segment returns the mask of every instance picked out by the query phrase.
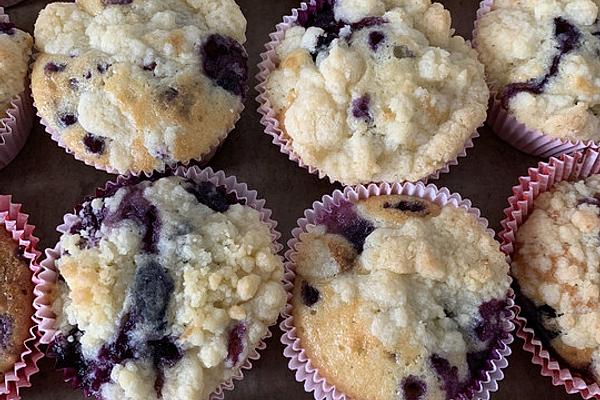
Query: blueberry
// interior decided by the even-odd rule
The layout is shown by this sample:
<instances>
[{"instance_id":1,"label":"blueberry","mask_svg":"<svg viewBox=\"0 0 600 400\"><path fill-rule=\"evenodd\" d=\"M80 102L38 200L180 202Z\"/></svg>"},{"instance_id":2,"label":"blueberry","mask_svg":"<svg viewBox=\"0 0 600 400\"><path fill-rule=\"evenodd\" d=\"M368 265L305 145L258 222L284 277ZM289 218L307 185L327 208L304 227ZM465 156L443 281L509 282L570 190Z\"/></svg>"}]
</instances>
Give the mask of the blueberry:
<instances>
[{"instance_id":1,"label":"blueberry","mask_svg":"<svg viewBox=\"0 0 600 400\"><path fill-rule=\"evenodd\" d=\"M230 205L239 203L234 193L228 194L224 187L217 187L213 184L209 182L202 182L197 184L190 181L190 185L186 187L186 191L194 196L198 202L205 205L215 211L223 213L227 211Z\"/></svg>"},{"instance_id":2,"label":"blueberry","mask_svg":"<svg viewBox=\"0 0 600 400\"><path fill-rule=\"evenodd\" d=\"M355 118L363 120L368 123L373 123L373 118L370 112L370 95L366 94L361 97L352 100L352 113Z\"/></svg>"},{"instance_id":3,"label":"blueberry","mask_svg":"<svg viewBox=\"0 0 600 400\"><path fill-rule=\"evenodd\" d=\"M471 374L471 378L477 380L483 378L482 376L488 368L488 361L491 357L491 353L489 349L477 352L471 352L467 353L467 362L469 370Z\"/></svg>"},{"instance_id":4,"label":"blueberry","mask_svg":"<svg viewBox=\"0 0 600 400\"><path fill-rule=\"evenodd\" d=\"M15 250L15 257L20 260L29 264L30 260L27 258L25 256L26 247L22 245L19 245Z\"/></svg>"},{"instance_id":5,"label":"blueberry","mask_svg":"<svg viewBox=\"0 0 600 400\"><path fill-rule=\"evenodd\" d=\"M352 203L346 202L334 209L330 214L324 215L319 222L325 225L329 233L339 234L345 237L353 246L359 255L362 251L367 236L371 234L375 229L372 223L358 216Z\"/></svg>"},{"instance_id":6,"label":"blueberry","mask_svg":"<svg viewBox=\"0 0 600 400\"><path fill-rule=\"evenodd\" d=\"M350 24L353 31L356 31L367 28L381 25L387 23L387 20L381 17L377 17L371 16L373 17L367 17L355 23Z\"/></svg>"},{"instance_id":7,"label":"blueberry","mask_svg":"<svg viewBox=\"0 0 600 400\"><path fill-rule=\"evenodd\" d=\"M450 364L448 360L436 354L432 354L429 360L431 366L442 381L442 388L446 393L446 397L448 400L453 399L458 395L461 389L461 386L458 375L458 368Z\"/></svg>"},{"instance_id":8,"label":"blueberry","mask_svg":"<svg viewBox=\"0 0 600 400\"><path fill-rule=\"evenodd\" d=\"M97 64L97 71L102 74L103 74L113 65L105 62L103 63L101 63Z\"/></svg>"},{"instance_id":9,"label":"blueberry","mask_svg":"<svg viewBox=\"0 0 600 400\"><path fill-rule=\"evenodd\" d=\"M503 332L502 325L502 316L506 306L506 302L503 300L494 299L479 305L479 313L482 319L480 323L475 328L475 334L480 341L486 342L498 337Z\"/></svg>"},{"instance_id":10,"label":"blueberry","mask_svg":"<svg viewBox=\"0 0 600 400\"><path fill-rule=\"evenodd\" d=\"M551 78L558 74L561 61L564 56L580 46L580 42L581 32L573 25L568 21L561 17L555 17L554 22L555 28L554 35L558 45L558 53L554 56L549 70L544 76L532 79L526 82L518 82L507 85L502 94L502 103L505 108L508 108L508 104L511 98L521 92L528 92L532 94L539 94L543 93Z\"/></svg>"},{"instance_id":11,"label":"blueberry","mask_svg":"<svg viewBox=\"0 0 600 400\"><path fill-rule=\"evenodd\" d=\"M64 71L66 68L66 64L57 64L53 62L48 62L44 67L44 71L48 74L52 73L56 73Z\"/></svg>"},{"instance_id":12,"label":"blueberry","mask_svg":"<svg viewBox=\"0 0 600 400\"><path fill-rule=\"evenodd\" d=\"M415 200L412 201L402 200L397 203L393 204L388 203L384 203L383 208L387 209L391 208L396 209L402 211L406 211L414 213L422 213L428 211L427 205L423 202Z\"/></svg>"},{"instance_id":13,"label":"blueberry","mask_svg":"<svg viewBox=\"0 0 600 400\"><path fill-rule=\"evenodd\" d=\"M104 5L127 5L133 3L133 0L102 0Z\"/></svg>"},{"instance_id":14,"label":"blueberry","mask_svg":"<svg viewBox=\"0 0 600 400\"><path fill-rule=\"evenodd\" d=\"M92 75L91 71L87 71L85 75L84 76L85 79L88 80L92 77Z\"/></svg>"},{"instance_id":15,"label":"blueberry","mask_svg":"<svg viewBox=\"0 0 600 400\"><path fill-rule=\"evenodd\" d=\"M369 33L368 41L369 45L372 51L376 52L378 48L381 43L385 38L385 35L380 31L373 31Z\"/></svg>"},{"instance_id":16,"label":"blueberry","mask_svg":"<svg viewBox=\"0 0 600 400\"><path fill-rule=\"evenodd\" d=\"M88 132L84 136L83 141L85 149L90 153L100 155L104 153L105 147L105 140L101 137L95 135Z\"/></svg>"},{"instance_id":17,"label":"blueberry","mask_svg":"<svg viewBox=\"0 0 600 400\"><path fill-rule=\"evenodd\" d=\"M404 400L423 400L426 393L426 383L421 379L413 375L410 375L402 380L401 385Z\"/></svg>"},{"instance_id":18,"label":"blueberry","mask_svg":"<svg viewBox=\"0 0 600 400\"><path fill-rule=\"evenodd\" d=\"M578 205L585 204L600 207L600 199L597 197L599 196L598 194L593 197L589 197L587 196L580 199L579 198L577 203Z\"/></svg>"},{"instance_id":19,"label":"blueberry","mask_svg":"<svg viewBox=\"0 0 600 400\"><path fill-rule=\"evenodd\" d=\"M150 62L152 63L145 64L143 67L144 70L149 71L154 71L157 65L157 63L155 62Z\"/></svg>"},{"instance_id":20,"label":"blueberry","mask_svg":"<svg viewBox=\"0 0 600 400\"><path fill-rule=\"evenodd\" d=\"M245 85L248 78L248 69L247 65L248 57L244 49L238 42L231 38L217 34L213 34L204 42L201 49L201 53L204 73L216 84L232 94L245 97Z\"/></svg>"},{"instance_id":21,"label":"blueberry","mask_svg":"<svg viewBox=\"0 0 600 400\"><path fill-rule=\"evenodd\" d=\"M301 294L303 302L306 306L311 307L319 301L320 297L320 293L317 289L310 285L305 281L303 281L301 289Z\"/></svg>"},{"instance_id":22,"label":"blueberry","mask_svg":"<svg viewBox=\"0 0 600 400\"><path fill-rule=\"evenodd\" d=\"M309 6L307 10L299 11L298 14L297 23L304 28L315 27L322 28L325 32L338 34L343 24L338 23L335 18L334 11L334 0L320 0L314 5Z\"/></svg>"},{"instance_id":23,"label":"blueberry","mask_svg":"<svg viewBox=\"0 0 600 400\"><path fill-rule=\"evenodd\" d=\"M53 342L49 345L47 353L49 357L55 358L57 369L73 369L78 379L74 383L79 387L83 387L83 378L87 375L88 371L87 363L82 353L79 338L82 333L76 327L67 334L59 334L55 337ZM87 389L85 393L89 393Z\"/></svg>"},{"instance_id":24,"label":"blueberry","mask_svg":"<svg viewBox=\"0 0 600 400\"><path fill-rule=\"evenodd\" d=\"M70 113L67 113L59 115L58 120L60 126L64 128L66 128L77 123L78 119L77 118L74 114Z\"/></svg>"},{"instance_id":25,"label":"blueberry","mask_svg":"<svg viewBox=\"0 0 600 400\"><path fill-rule=\"evenodd\" d=\"M0 22L0 34L5 34L10 36L14 35L16 31L16 27L13 23L7 22Z\"/></svg>"},{"instance_id":26,"label":"blueberry","mask_svg":"<svg viewBox=\"0 0 600 400\"><path fill-rule=\"evenodd\" d=\"M78 213L79 221L72 225L69 232L72 234L80 234L83 242L81 243L82 247L87 247L94 246L99 242L99 238L97 236L97 232L99 231L105 217L105 209L95 210L92 207L90 202L85 202L82 206Z\"/></svg>"},{"instance_id":27,"label":"blueberry","mask_svg":"<svg viewBox=\"0 0 600 400\"><path fill-rule=\"evenodd\" d=\"M73 91L77 91L79 88L79 83L77 79L75 78L70 78L69 81L69 85L70 87Z\"/></svg>"},{"instance_id":28,"label":"blueberry","mask_svg":"<svg viewBox=\"0 0 600 400\"><path fill-rule=\"evenodd\" d=\"M135 274L131 295L132 295L132 311L135 321L148 325L154 330L158 332L164 329L165 321L165 316L174 287L173 280L167 270L155 261L151 261L138 267Z\"/></svg>"},{"instance_id":29,"label":"blueberry","mask_svg":"<svg viewBox=\"0 0 600 400\"><path fill-rule=\"evenodd\" d=\"M175 339L170 337L161 338L163 339L148 342L148 346L152 357L154 368L159 369L172 368L183 356L183 350L175 343Z\"/></svg>"},{"instance_id":30,"label":"blueberry","mask_svg":"<svg viewBox=\"0 0 600 400\"><path fill-rule=\"evenodd\" d=\"M14 326L14 321L12 317L8 314L4 313L5 314L0 314L0 347L5 350L12 345L12 337Z\"/></svg>"},{"instance_id":31,"label":"blueberry","mask_svg":"<svg viewBox=\"0 0 600 400\"><path fill-rule=\"evenodd\" d=\"M235 367L239 364L241 360L241 356L244 351L246 346L245 344L246 340L247 328L246 323L240 322L233 326L229 333L228 338L228 353L225 362L226 367L231 368Z\"/></svg>"}]
</instances>

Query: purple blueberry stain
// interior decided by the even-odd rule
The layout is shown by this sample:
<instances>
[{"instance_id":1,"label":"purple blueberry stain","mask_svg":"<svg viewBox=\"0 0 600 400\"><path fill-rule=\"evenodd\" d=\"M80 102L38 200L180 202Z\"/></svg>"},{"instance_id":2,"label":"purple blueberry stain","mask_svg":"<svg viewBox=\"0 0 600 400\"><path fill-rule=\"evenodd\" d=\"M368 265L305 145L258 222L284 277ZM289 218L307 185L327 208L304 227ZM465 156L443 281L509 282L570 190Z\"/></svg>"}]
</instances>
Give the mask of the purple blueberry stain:
<instances>
[{"instance_id":1,"label":"purple blueberry stain","mask_svg":"<svg viewBox=\"0 0 600 400\"><path fill-rule=\"evenodd\" d=\"M428 211L427 205L423 202L415 200L401 200L398 202L393 204L388 202L384 203L383 206L384 209L390 209L390 208L408 212L417 213L423 213Z\"/></svg>"},{"instance_id":2,"label":"purple blueberry stain","mask_svg":"<svg viewBox=\"0 0 600 400\"><path fill-rule=\"evenodd\" d=\"M305 281L303 281L301 289L301 295L303 303L310 308L320 300L320 294L319 290L309 284Z\"/></svg>"},{"instance_id":3,"label":"purple blueberry stain","mask_svg":"<svg viewBox=\"0 0 600 400\"><path fill-rule=\"evenodd\" d=\"M107 70L113 65L105 62L103 63L101 63L97 64L97 71L102 74L106 73Z\"/></svg>"},{"instance_id":4,"label":"purple blueberry stain","mask_svg":"<svg viewBox=\"0 0 600 400\"><path fill-rule=\"evenodd\" d=\"M102 0L102 1L105 6L108 5L128 5L134 2L132 1L134 0Z\"/></svg>"},{"instance_id":5,"label":"purple blueberry stain","mask_svg":"<svg viewBox=\"0 0 600 400\"><path fill-rule=\"evenodd\" d=\"M157 65L157 63L156 62L152 62L143 65L143 69L146 71L154 71Z\"/></svg>"},{"instance_id":6,"label":"purple blueberry stain","mask_svg":"<svg viewBox=\"0 0 600 400\"><path fill-rule=\"evenodd\" d=\"M217 34L213 34L202 44L200 53L201 53L204 73L218 86L235 95L245 97L245 87L248 77L248 57L246 52L242 46L236 41L229 37Z\"/></svg>"},{"instance_id":7,"label":"purple blueberry stain","mask_svg":"<svg viewBox=\"0 0 600 400\"><path fill-rule=\"evenodd\" d=\"M75 114L71 113L65 113L59 115L58 120L59 124L62 128L66 128L75 124L78 120Z\"/></svg>"},{"instance_id":8,"label":"purple blueberry stain","mask_svg":"<svg viewBox=\"0 0 600 400\"><path fill-rule=\"evenodd\" d=\"M70 78L69 81L69 85L71 89L71 90L76 91L80 90L79 89L79 81L75 78Z\"/></svg>"},{"instance_id":9,"label":"purple blueberry stain","mask_svg":"<svg viewBox=\"0 0 600 400\"><path fill-rule=\"evenodd\" d=\"M233 193L228 193L224 187L219 187L209 182L202 182L198 183L190 182L184 189L189 193L193 195L199 203L203 204L210 208L214 211L222 213L226 212L229 208L229 206L238 203L244 203L239 201Z\"/></svg>"},{"instance_id":10,"label":"purple blueberry stain","mask_svg":"<svg viewBox=\"0 0 600 400\"><path fill-rule=\"evenodd\" d=\"M368 40L369 47L370 47L372 51L376 52L378 49L381 43L384 41L385 37L384 33L380 31L373 31L369 33Z\"/></svg>"},{"instance_id":11,"label":"purple blueberry stain","mask_svg":"<svg viewBox=\"0 0 600 400\"><path fill-rule=\"evenodd\" d=\"M499 336L503 331L502 326L504 310L506 309L506 301L497 299L493 299L484 303L479 306L479 313L482 320L475 328L475 333L478 339L483 342L487 342Z\"/></svg>"},{"instance_id":12,"label":"purple blueberry stain","mask_svg":"<svg viewBox=\"0 0 600 400\"><path fill-rule=\"evenodd\" d=\"M91 71L88 71L82 76L87 80L91 79L92 75Z\"/></svg>"},{"instance_id":13,"label":"purple blueberry stain","mask_svg":"<svg viewBox=\"0 0 600 400\"><path fill-rule=\"evenodd\" d=\"M600 194L595 194L593 197L587 196L578 199L577 204L578 206L584 204L600 207Z\"/></svg>"},{"instance_id":14,"label":"purple blueberry stain","mask_svg":"<svg viewBox=\"0 0 600 400\"><path fill-rule=\"evenodd\" d=\"M562 17L556 17L554 20L554 36L557 42L557 47L558 53L554 56L550 67L548 71L544 76L535 78L525 82L518 82L507 85L502 94L502 103L504 107L508 109L508 104L511 98L522 92L526 92L537 95L543 93L546 87L552 78L558 74L561 61L564 56L576 49L580 46L580 41L581 33L578 28Z\"/></svg>"},{"instance_id":15,"label":"purple blueberry stain","mask_svg":"<svg viewBox=\"0 0 600 400\"><path fill-rule=\"evenodd\" d=\"M367 17L357 22L350 25L353 31L357 31L362 29L369 28L382 25L388 22L385 18L381 17L371 16L372 17Z\"/></svg>"},{"instance_id":16,"label":"purple blueberry stain","mask_svg":"<svg viewBox=\"0 0 600 400\"><path fill-rule=\"evenodd\" d=\"M447 400L453 399L460 393L461 389L458 373L458 367L452 366L448 360L436 354L432 354L429 360L431 366L441 380L442 382L442 388L446 393Z\"/></svg>"},{"instance_id":17,"label":"purple blueberry stain","mask_svg":"<svg viewBox=\"0 0 600 400\"><path fill-rule=\"evenodd\" d=\"M371 99L369 94L366 94L358 98L353 99L352 104L352 114L354 118L362 120L369 124L373 123L373 117L370 111L370 105Z\"/></svg>"},{"instance_id":18,"label":"purple blueberry stain","mask_svg":"<svg viewBox=\"0 0 600 400\"><path fill-rule=\"evenodd\" d=\"M354 247L358 254L362 252L364 245L367 236L371 234L375 229L373 225L370 221L364 219L357 215L354 205L348 201L333 209L330 213L323 215L317 223L321 223L326 226L328 233L339 234L345 237Z\"/></svg>"},{"instance_id":19,"label":"purple blueberry stain","mask_svg":"<svg viewBox=\"0 0 600 400\"><path fill-rule=\"evenodd\" d=\"M239 365L242 360L242 355L245 350L246 346L247 334L247 327L244 322L240 322L233 326L233 328L229 331L227 348L228 352L225 362L225 366L228 368L233 368Z\"/></svg>"},{"instance_id":20,"label":"purple blueberry stain","mask_svg":"<svg viewBox=\"0 0 600 400\"><path fill-rule=\"evenodd\" d=\"M8 349L12 344L12 338L14 327L14 321L12 317L8 314L5 313L0 315L0 347L4 349Z\"/></svg>"},{"instance_id":21,"label":"purple blueberry stain","mask_svg":"<svg viewBox=\"0 0 600 400\"><path fill-rule=\"evenodd\" d=\"M50 74L62 72L66 69L66 64L59 64L52 62L48 62L44 67L44 71L48 74Z\"/></svg>"},{"instance_id":22,"label":"purple blueberry stain","mask_svg":"<svg viewBox=\"0 0 600 400\"><path fill-rule=\"evenodd\" d=\"M81 238L80 246L83 248L89 248L97 245L99 241L98 233L105 217L106 209L102 208L98 209L94 209L89 201L83 204L78 212L79 220L70 227L69 234L79 234Z\"/></svg>"},{"instance_id":23,"label":"purple blueberry stain","mask_svg":"<svg viewBox=\"0 0 600 400\"><path fill-rule=\"evenodd\" d=\"M101 137L95 135L91 133L87 132L83 138L83 143L85 148L87 152L94 154L100 155L104 153L105 147L105 140Z\"/></svg>"},{"instance_id":24,"label":"purple blueberry stain","mask_svg":"<svg viewBox=\"0 0 600 400\"><path fill-rule=\"evenodd\" d=\"M402 380L401 385L400 384L403 397L402 396L403 400L425 400L425 396L427 391L427 387L425 382L421 379L413 375L410 375Z\"/></svg>"},{"instance_id":25,"label":"purple blueberry stain","mask_svg":"<svg viewBox=\"0 0 600 400\"><path fill-rule=\"evenodd\" d=\"M136 323L146 324L152 327L152 329L158 332L164 330L166 323L165 317L170 298L174 288L173 280L167 270L157 262L152 261L138 266L134 277L134 281L131 293L132 297L132 317Z\"/></svg>"},{"instance_id":26,"label":"purple blueberry stain","mask_svg":"<svg viewBox=\"0 0 600 400\"><path fill-rule=\"evenodd\" d=\"M16 31L16 27L13 23L9 22L0 22L0 34L5 34L10 36L14 35Z\"/></svg>"}]
</instances>

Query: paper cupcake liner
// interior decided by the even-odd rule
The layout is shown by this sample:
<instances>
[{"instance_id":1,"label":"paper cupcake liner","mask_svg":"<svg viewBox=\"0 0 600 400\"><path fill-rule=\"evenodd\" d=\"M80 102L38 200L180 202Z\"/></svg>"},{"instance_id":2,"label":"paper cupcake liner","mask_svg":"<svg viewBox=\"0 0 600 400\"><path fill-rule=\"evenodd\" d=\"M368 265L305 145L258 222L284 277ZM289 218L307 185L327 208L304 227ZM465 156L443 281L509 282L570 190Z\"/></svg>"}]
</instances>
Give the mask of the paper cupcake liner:
<instances>
[{"instance_id":1,"label":"paper cupcake liner","mask_svg":"<svg viewBox=\"0 0 600 400\"><path fill-rule=\"evenodd\" d=\"M24 92L14 97L6 113L0 116L0 170L8 165L17 155L23 147L32 129L33 117L32 101L29 91L25 90ZM9 17L5 14L0 0L0 22L9 22Z\"/></svg>"},{"instance_id":2,"label":"paper cupcake liner","mask_svg":"<svg viewBox=\"0 0 600 400\"><path fill-rule=\"evenodd\" d=\"M7 231L23 250L23 257L29 261L29 267L32 272L32 281L34 285L34 301L33 306L36 311L32 317L33 324L29 330L30 336L23 344L25 348L11 371L7 371L4 375L4 379L0 384L0 397L9 400L18 400L20 388L31 386L30 377L39 371L36 363L44 356L38 347L39 341L37 311L45 307L38 302L47 294L47 284L46 277L43 273L43 269L38 263L38 258L42 253L36 249L39 239L32 234L36 226L28 224L28 215L21 212L21 205L12 203L9 195L0 195L0 225Z\"/></svg>"},{"instance_id":3,"label":"paper cupcake liner","mask_svg":"<svg viewBox=\"0 0 600 400\"><path fill-rule=\"evenodd\" d=\"M317 218L327 213L345 201L353 202L373 196L399 194L419 197L433 202L441 206L450 205L464 210L475 217L493 238L495 232L488 228L488 222L468 199L462 199L460 195L451 192L446 188L439 189L433 184L426 185L421 182L400 184L398 183L350 187L346 187L344 191L336 190L331 196L325 195L320 202L314 202L312 208L304 211L304 218L298 219L298 225L292 232L292 238L288 242L288 249L285 254L286 259L284 281L288 295L288 299L280 327L283 332L281 340L285 347L284 354L289 360L288 367L295 372L295 379L304 385L305 391L312 392L315 400L352 400L333 385L327 382L308 357L296 333L292 311L292 296L295 278L295 266L293 260L302 233L307 232L307 226L314 224ZM504 314L505 319L503 322L504 336L497 340L497 347L491 350L491 355L487 362L487 367L483 374L486 378L476 381L456 399L468 399L489 400L490 394L498 389L498 383L504 376L502 370L508 366L507 358L511 353L510 345L513 340L512 331L516 328L512 321L515 315L514 294L510 288L507 294L507 304ZM507 275L507 281L512 279Z\"/></svg>"},{"instance_id":4,"label":"paper cupcake liner","mask_svg":"<svg viewBox=\"0 0 600 400\"><path fill-rule=\"evenodd\" d=\"M234 193L237 199L245 199L245 204L255 209L260 213L261 221L269 227L275 253L279 253L284 247L277 241L282 235L276 230L277 222L271 219L272 211L265 207L265 200L259 199L257 191L249 189L245 183L238 182L236 176L226 176L223 171L214 171L210 168L202 169L195 166L191 167L180 166L166 174L155 173L151 178L172 175L183 177L191 180L197 183L202 182L210 182L218 186L224 187L228 193ZM234 390L234 382L244 379L244 370L252 369L252 362L261 358L259 352L266 348L266 340L272 336L270 328L277 323L274 321L267 329L266 333L254 349L250 351L245 362L236 370L230 379L222 383L211 395L209 400L223 400L226 391ZM100 196L121 187L137 183L145 179L138 176L126 176L120 175L113 181L108 181L103 188L97 188L94 196ZM56 319L53 313L52 318L48 318L42 330L42 343L48 344L52 342L57 332ZM60 242L54 248L46 250L46 258L41 264L51 271L57 270L55 264L61 253ZM65 214L64 223L57 227L57 231L62 234L66 233L78 218L75 214ZM62 369L65 381L74 385L76 384L76 375L72 369ZM54 282L57 282L58 275L54 273Z\"/></svg>"},{"instance_id":5,"label":"paper cupcake liner","mask_svg":"<svg viewBox=\"0 0 600 400\"><path fill-rule=\"evenodd\" d=\"M553 157L547 162L540 162L537 168L530 168L528 175L519 178L519 184L512 188L513 195L508 198L509 207L504 210L506 218L501 222L503 229L499 236L502 241L501 249L510 257L515 249L516 234L519 228L526 220L533 210L534 200L541 194L552 188L554 184L564 180L573 181L583 179L600 172L600 153L593 149L588 149L584 152L577 152L571 155L564 154L557 158ZM515 320L517 327L517 336L524 340L523 349L532 354L532 362L540 366L542 375L551 377L553 386L563 386L567 392L571 394L578 393L585 399L600 397L600 386L596 383L588 384L580 377L570 371L569 366L557 360L538 337L535 331L521 312L521 308L517 306L517 315Z\"/></svg>"},{"instance_id":6,"label":"paper cupcake liner","mask_svg":"<svg viewBox=\"0 0 600 400\"><path fill-rule=\"evenodd\" d=\"M494 133L503 140L520 151L532 155L546 158L570 153L590 147L598 147L592 140L588 141L563 139L550 136L537 129L530 129L523 123L518 121L516 117L504 108L499 97L501 95L495 91L490 87L491 94L487 120ZM482 0L480 4L477 15L473 32L473 47L477 50L477 31L479 24L479 19L484 15L491 11L494 0Z\"/></svg>"},{"instance_id":7,"label":"paper cupcake liner","mask_svg":"<svg viewBox=\"0 0 600 400\"><path fill-rule=\"evenodd\" d=\"M268 77L276 68L278 64L276 49L284 39L286 30L294 24L298 17L299 11L305 11L310 7L314 7L319 0L310 0L309 3L302 2L299 8L292 9L292 15L284 16L283 21L276 26L276 31L269 35L271 41L265 45L266 51L260 54L262 61L258 64L259 72L256 76L258 84L255 88L258 93L256 100L259 104L258 112L261 116L261 122L265 129L265 133L273 137L272 143L279 147L281 153L285 154L290 160L296 163L301 167L307 169L310 174L315 174L321 179L327 178L331 183L340 182L313 166L305 164L300 157L294 150L291 142L280 128L280 124L269 100L266 86ZM479 136L477 128L466 141L462 149L457 152L454 157L428 176L421 177L421 181L433 180L438 179L441 174L449 172L450 167L458 164L458 159L466 156L467 149L474 147L473 140Z\"/></svg>"}]
</instances>

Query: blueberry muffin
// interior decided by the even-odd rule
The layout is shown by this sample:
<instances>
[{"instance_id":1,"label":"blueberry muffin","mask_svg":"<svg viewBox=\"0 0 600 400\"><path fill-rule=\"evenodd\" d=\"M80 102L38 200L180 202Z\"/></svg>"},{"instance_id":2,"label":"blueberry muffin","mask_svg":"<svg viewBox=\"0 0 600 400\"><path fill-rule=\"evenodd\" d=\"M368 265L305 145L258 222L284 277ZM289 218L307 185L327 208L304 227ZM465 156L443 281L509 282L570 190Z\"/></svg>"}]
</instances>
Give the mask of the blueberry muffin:
<instances>
[{"instance_id":1,"label":"blueberry muffin","mask_svg":"<svg viewBox=\"0 0 600 400\"><path fill-rule=\"evenodd\" d=\"M493 351L508 334L503 326L509 286L508 266L494 239L478 221L464 210L450 205L442 207L421 198L393 195L372 197L355 203L345 202L330 212L317 217L317 222L302 234L293 259L297 273L292 300L294 324L298 336L312 364L327 381L354 400L437 400L453 399L461 393L468 393L486 370Z\"/></svg>"},{"instance_id":2,"label":"blueberry muffin","mask_svg":"<svg viewBox=\"0 0 600 400\"><path fill-rule=\"evenodd\" d=\"M239 118L246 89L247 71L247 55L241 44L245 42L246 20L233 0L188 1L184 0L80 0L75 3L52 3L40 13L35 28L36 47L40 53L33 68L32 87L35 103L40 114L51 128L58 132L67 149L88 163L119 172L163 170L165 166L200 158L221 141Z\"/></svg>"},{"instance_id":3,"label":"blueberry muffin","mask_svg":"<svg viewBox=\"0 0 600 400\"><path fill-rule=\"evenodd\" d=\"M32 273L29 267L30 261L23 256L24 248L15 242L2 224L0 230L0 375L2 381L4 373L13 370L15 363L20 360L21 353L25 350L24 342L31 337L29 331L33 324L32 317L34 313L33 306L33 290Z\"/></svg>"},{"instance_id":4,"label":"blueberry muffin","mask_svg":"<svg viewBox=\"0 0 600 400\"><path fill-rule=\"evenodd\" d=\"M535 200L533 211L516 233L516 246L512 266L512 272L518 282L522 296L521 303L529 322L538 336L560 361L565 362L585 379L600 382L600 292L598 280L600 266L600 176L595 175L582 181L559 183L549 191L542 194Z\"/></svg>"},{"instance_id":5,"label":"blueberry muffin","mask_svg":"<svg viewBox=\"0 0 600 400\"><path fill-rule=\"evenodd\" d=\"M260 213L222 188L207 182L197 183L178 177L166 177L153 181L144 181L109 190L102 196L88 200L81 207L68 232L60 237L61 257L55 262L61 277L54 307L58 316L59 331L49 353L57 359L57 367L75 370L75 383L89 395L106 400L207 399L220 383L230 379L243 364L276 319L286 299L282 283L283 268L272 241L269 225L261 221Z\"/></svg>"},{"instance_id":6,"label":"blueberry muffin","mask_svg":"<svg viewBox=\"0 0 600 400\"><path fill-rule=\"evenodd\" d=\"M432 174L457 156L470 136L485 120L488 98L483 68L474 52L461 36L454 36L449 12L440 4L424 0L393 2L378 0L317 0L317 5L299 12L297 21L285 31L285 37L276 49L276 68L270 73L265 84L266 95L279 121L279 126L294 152L308 165L345 184L352 184L382 181L418 180Z\"/></svg>"},{"instance_id":7,"label":"blueberry muffin","mask_svg":"<svg viewBox=\"0 0 600 400\"><path fill-rule=\"evenodd\" d=\"M600 24L598 20L599 0L558 0L554 1L538 0L523 1L513 0L498 0L493 3L492 10L479 19L475 43L481 60L485 65L491 90L498 95L503 107L529 128L539 130L552 137L574 140L600 140L600 82L597 78L600 74Z\"/></svg>"},{"instance_id":8,"label":"blueberry muffin","mask_svg":"<svg viewBox=\"0 0 600 400\"><path fill-rule=\"evenodd\" d=\"M8 21L7 16L2 14L2 8L0 8L0 119L6 117L6 112L11 106L11 101L18 95L24 92L26 88L25 84L33 40L30 35L20 30L16 29L15 25Z\"/></svg>"}]
</instances>

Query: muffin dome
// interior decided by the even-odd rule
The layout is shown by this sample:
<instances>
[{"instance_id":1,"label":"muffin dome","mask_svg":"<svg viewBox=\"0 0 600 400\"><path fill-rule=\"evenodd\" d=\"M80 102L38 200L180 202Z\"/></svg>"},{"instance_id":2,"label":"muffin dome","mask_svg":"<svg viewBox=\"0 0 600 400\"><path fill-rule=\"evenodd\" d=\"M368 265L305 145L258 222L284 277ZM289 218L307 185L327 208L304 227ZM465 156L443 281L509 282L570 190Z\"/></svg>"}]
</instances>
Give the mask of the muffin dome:
<instances>
[{"instance_id":1,"label":"muffin dome","mask_svg":"<svg viewBox=\"0 0 600 400\"><path fill-rule=\"evenodd\" d=\"M270 226L261 221L261 214L224 188L208 182L197 183L180 177L166 177L153 181L148 180L111 189L102 196L86 201L60 240L61 256L55 263L62 278L55 306L61 328L50 350L60 368L74 369L77 383L89 394L105 400L152 399L160 398L177 400L206 399L223 382L230 380L267 332L267 327L274 323L285 301L285 294L282 284L282 265L272 241Z\"/></svg>"},{"instance_id":2,"label":"muffin dome","mask_svg":"<svg viewBox=\"0 0 600 400\"><path fill-rule=\"evenodd\" d=\"M32 44L33 40L29 34L15 28L15 25L7 21L7 18L0 17L0 119L4 118L6 111L10 108L11 102L15 97L25 91L25 84ZM0 6L0 15L2 15L2 9Z\"/></svg>"}]
</instances>

